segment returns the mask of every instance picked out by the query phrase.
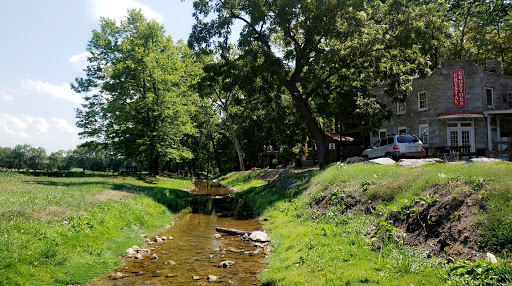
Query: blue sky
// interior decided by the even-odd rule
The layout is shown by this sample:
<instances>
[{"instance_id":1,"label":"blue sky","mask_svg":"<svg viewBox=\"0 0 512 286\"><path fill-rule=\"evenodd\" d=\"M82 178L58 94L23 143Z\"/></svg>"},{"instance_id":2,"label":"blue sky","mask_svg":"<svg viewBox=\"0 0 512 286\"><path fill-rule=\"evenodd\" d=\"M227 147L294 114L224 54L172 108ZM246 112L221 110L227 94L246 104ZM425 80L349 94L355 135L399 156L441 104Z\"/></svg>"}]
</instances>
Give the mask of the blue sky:
<instances>
[{"instance_id":1,"label":"blue sky","mask_svg":"<svg viewBox=\"0 0 512 286\"><path fill-rule=\"evenodd\" d=\"M167 32L175 41L182 39L186 41L193 25L192 10L192 0L46 0L20 0L16 1L4 1L0 16L0 35L2 40L0 46L0 147L13 147L18 144L29 144L35 147L44 147L48 153L60 150L73 149L82 142L77 135L79 131L75 125L75 108L80 107L81 97L70 89L69 85L77 76L83 76L82 69L87 65L85 50L93 29L99 28L99 17L123 19L128 8L140 8L147 18L155 19L164 26Z\"/></svg>"}]
</instances>

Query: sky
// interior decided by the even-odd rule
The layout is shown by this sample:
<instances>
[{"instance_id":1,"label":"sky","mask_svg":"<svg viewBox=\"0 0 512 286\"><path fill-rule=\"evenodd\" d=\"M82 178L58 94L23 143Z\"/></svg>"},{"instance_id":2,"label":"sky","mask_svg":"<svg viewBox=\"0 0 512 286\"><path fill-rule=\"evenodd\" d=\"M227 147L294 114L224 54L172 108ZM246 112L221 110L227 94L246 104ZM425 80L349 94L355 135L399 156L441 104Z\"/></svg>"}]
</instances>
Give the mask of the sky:
<instances>
[{"instance_id":1,"label":"sky","mask_svg":"<svg viewBox=\"0 0 512 286\"><path fill-rule=\"evenodd\" d=\"M0 147L13 147L19 144L28 144L34 147L42 147L49 153L61 150L75 149L77 145L86 141L78 136L79 130L76 126L75 109L81 107L82 97L71 90L70 84L77 77L85 76L82 70L87 66L86 46L92 35L92 30L99 29L100 17L114 18L118 21L124 18L128 8L139 8L147 18L156 20L165 27L166 32L176 41L181 39L186 41L194 22L192 15L192 0L46 0L20 0L16 1L3 1L0 16Z\"/></svg>"}]
</instances>

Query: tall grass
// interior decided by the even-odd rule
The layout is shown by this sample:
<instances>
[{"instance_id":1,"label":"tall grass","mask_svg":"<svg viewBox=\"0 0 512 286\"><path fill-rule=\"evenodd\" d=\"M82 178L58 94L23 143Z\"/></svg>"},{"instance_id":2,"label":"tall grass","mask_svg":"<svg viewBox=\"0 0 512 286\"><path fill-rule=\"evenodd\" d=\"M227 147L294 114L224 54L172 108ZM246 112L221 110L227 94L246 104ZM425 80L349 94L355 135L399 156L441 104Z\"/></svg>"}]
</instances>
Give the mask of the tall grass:
<instances>
[{"instance_id":1,"label":"tall grass","mask_svg":"<svg viewBox=\"0 0 512 286\"><path fill-rule=\"evenodd\" d=\"M114 176L63 178L40 177L4 172L0 172L0 258L0 285L53 285L84 284L91 279L118 265L122 262L120 257L126 248L143 241L141 235L154 233L172 221L173 217L167 206L173 207L174 212L183 208L182 199L189 194L184 190L192 188L192 182L165 178L149 183L135 178Z\"/></svg>"},{"instance_id":2,"label":"tall grass","mask_svg":"<svg viewBox=\"0 0 512 286\"><path fill-rule=\"evenodd\" d=\"M268 285L443 285L455 279L447 276L446 266L435 259L430 259L424 254L403 244L399 238L385 242L378 250L374 249L368 235L369 231L388 217L398 216L408 211L413 199L421 199L428 203L435 200L435 194L426 194L436 186L443 186L455 195L460 192L469 192L473 198L480 201L482 212L474 217L475 226L479 228L485 245L498 253L512 246L512 221L510 214L512 210L512 164L504 162L489 164L436 164L410 168L364 164L343 165L339 164L318 172L310 172L305 176L312 176L309 184L300 184L290 188L278 189L268 185L244 189L239 193L249 199L263 219L265 227L270 234L275 251L265 260L269 269L261 274L262 281ZM372 215L358 211L346 212L345 198L358 193L358 201L370 204L376 201L380 204ZM229 175L229 185L237 189L237 181L247 185L252 179L243 173ZM331 202L321 216L314 206L328 195ZM510 271L511 265L504 267Z\"/></svg>"}]
</instances>

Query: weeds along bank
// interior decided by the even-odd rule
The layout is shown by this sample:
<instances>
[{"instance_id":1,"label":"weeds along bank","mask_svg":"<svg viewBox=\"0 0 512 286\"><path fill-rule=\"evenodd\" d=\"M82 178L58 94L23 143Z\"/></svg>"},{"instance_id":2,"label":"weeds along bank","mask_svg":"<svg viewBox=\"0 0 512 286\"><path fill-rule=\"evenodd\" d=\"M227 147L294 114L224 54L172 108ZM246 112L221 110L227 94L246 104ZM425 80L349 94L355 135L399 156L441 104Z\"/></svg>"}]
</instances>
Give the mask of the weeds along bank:
<instances>
[{"instance_id":1,"label":"weeds along bank","mask_svg":"<svg viewBox=\"0 0 512 286\"><path fill-rule=\"evenodd\" d=\"M122 263L121 256L128 247L141 243L144 239L141 235L154 233L163 228L173 220L172 212L180 211L184 206L181 202L190 194L184 191L193 187L189 179L178 179L166 178L154 179L112 176L95 174L82 177L57 178L53 177L40 177L0 171L0 285L54 285L83 284Z\"/></svg>"},{"instance_id":2,"label":"weeds along bank","mask_svg":"<svg viewBox=\"0 0 512 286\"><path fill-rule=\"evenodd\" d=\"M385 166L362 163L350 165L339 164L320 171L259 171L230 174L219 179L224 183L239 190L238 195L246 197L255 207L272 239L275 251L266 260L268 270L262 273L260 279L267 285L509 285L512 281L512 260L509 254L512 246L512 163L503 162L488 164L434 164L411 168L395 166ZM487 251L497 257L498 263L492 263L487 260Z\"/></svg>"}]
</instances>

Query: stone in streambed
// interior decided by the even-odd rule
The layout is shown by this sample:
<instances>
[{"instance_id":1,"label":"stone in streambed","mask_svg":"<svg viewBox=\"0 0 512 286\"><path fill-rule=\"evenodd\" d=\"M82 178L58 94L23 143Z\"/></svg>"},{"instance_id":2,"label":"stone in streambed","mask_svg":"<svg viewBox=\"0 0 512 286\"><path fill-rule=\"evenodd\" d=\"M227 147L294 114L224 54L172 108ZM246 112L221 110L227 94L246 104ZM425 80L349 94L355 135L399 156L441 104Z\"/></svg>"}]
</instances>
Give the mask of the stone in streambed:
<instances>
[{"instance_id":1,"label":"stone in streambed","mask_svg":"<svg viewBox=\"0 0 512 286\"><path fill-rule=\"evenodd\" d=\"M251 241L262 242L269 242L270 240L270 238L265 232L261 231L254 231L253 233L252 231L249 237L249 238Z\"/></svg>"},{"instance_id":2,"label":"stone in streambed","mask_svg":"<svg viewBox=\"0 0 512 286\"><path fill-rule=\"evenodd\" d=\"M221 268L228 268L234 265L236 263L232 261L224 261L220 263L219 266Z\"/></svg>"},{"instance_id":3,"label":"stone in streambed","mask_svg":"<svg viewBox=\"0 0 512 286\"><path fill-rule=\"evenodd\" d=\"M116 272L118 273L111 273L109 276L110 279L112 280L116 280L121 279L127 276L129 276L120 272Z\"/></svg>"}]
</instances>

